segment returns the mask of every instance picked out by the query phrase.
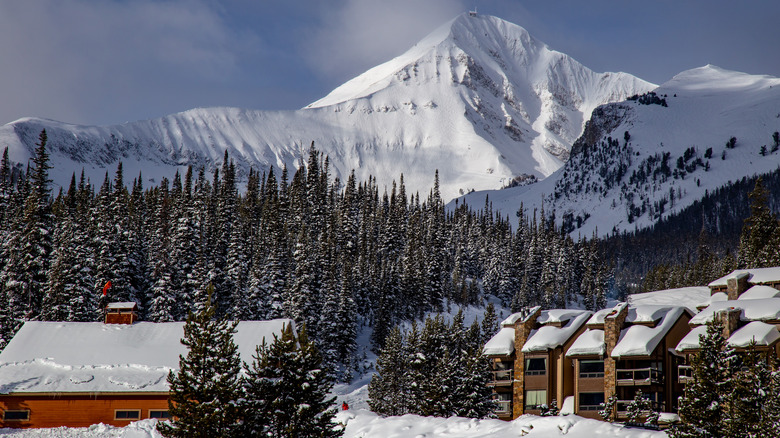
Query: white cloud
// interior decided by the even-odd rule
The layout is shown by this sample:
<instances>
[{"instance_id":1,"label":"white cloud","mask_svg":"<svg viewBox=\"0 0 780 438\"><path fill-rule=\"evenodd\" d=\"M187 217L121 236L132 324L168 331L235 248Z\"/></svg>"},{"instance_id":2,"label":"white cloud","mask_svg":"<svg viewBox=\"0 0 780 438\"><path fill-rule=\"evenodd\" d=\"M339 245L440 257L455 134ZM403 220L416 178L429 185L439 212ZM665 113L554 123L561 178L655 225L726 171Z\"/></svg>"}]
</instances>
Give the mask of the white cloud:
<instances>
[{"instance_id":1,"label":"white cloud","mask_svg":"<svg viewBox=\"0 0 780 438\"><path fill-rule=\"evenodd\" d=\"M307 47L304 51L308 61L313 68L340 80L345 81L367 69L401 54L426 35L455 16L468 10L464 0L346 0L338 3L329 1L329 9L323 11L320 27L313 30L303 44Z\"/></svg>"},{"instance_id":2,"label":"white cloud","mask_svg":"<svg viewBox=\"0 0 780 438\"><path fill-rule=\"evenodd\" d=\"M143 0L121 1L59 0L0 2L0 120L1 124L23 116L39 116L80 123L105 123L125 121L109 119L135 113L134 107L145 107L163 111L173 106L180 95L188 91L184 85L192 82L223 83L237 72L237 57L258 43L254 37L233 32L215 8L200 0L177 0L163 1ZM94 120L96 114L101 114L106 119Z\"/></svg>"}]
</instances>

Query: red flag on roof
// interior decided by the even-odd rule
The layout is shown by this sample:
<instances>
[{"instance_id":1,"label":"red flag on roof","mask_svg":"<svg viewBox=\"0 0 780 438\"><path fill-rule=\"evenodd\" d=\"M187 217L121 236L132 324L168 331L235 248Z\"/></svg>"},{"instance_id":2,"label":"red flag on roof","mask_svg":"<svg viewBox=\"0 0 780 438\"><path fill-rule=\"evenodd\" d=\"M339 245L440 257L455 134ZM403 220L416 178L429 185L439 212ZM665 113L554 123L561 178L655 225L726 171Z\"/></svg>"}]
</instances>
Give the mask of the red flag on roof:
<instances>
[{"instance_id":1,"label":"red flag on roof","mask_svg":"<svg viewBox=\"0 0 780 438\"><path fill-rule=\"evenodd\" d=\"M108 288L109 290L112 286L111 281L108 281L105 285L103 289L103 296L106 296L107 294Z\"/></svg>"}]
</instances>

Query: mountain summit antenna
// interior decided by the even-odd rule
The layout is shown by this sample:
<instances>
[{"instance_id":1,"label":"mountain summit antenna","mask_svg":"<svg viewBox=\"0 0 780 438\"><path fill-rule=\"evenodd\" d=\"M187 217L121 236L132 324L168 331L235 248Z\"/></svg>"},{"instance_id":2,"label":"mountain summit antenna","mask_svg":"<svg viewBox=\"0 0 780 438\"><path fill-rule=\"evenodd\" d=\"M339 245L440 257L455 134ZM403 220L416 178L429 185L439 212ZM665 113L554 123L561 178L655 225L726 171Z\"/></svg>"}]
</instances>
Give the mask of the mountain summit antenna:
<instances>
[{"instance_id":1,"label":"mountain summit antenna","mask_svg":"<svg viewBox=\"0 0 780 438\"><path fill-rule=\"evenodd\" d=\"M469 16L473 17L477 16L477 8L476 5L473 11L470 10L469 12Z\"/></svg>"}]
</instances>

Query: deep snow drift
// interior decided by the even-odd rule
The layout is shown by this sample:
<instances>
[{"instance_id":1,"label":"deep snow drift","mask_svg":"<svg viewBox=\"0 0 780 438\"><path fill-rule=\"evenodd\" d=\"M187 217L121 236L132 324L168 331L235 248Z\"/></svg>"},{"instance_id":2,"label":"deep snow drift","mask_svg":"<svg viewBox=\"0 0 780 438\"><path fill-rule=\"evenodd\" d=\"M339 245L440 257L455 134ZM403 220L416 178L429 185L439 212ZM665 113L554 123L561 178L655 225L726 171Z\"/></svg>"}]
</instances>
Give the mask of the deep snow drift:
<instances>
[{"instance_id":1,"label":"deep snow drift","mask_svg":"<svg viewBox=\"0 0 780 438\"><path fill-rule=\"evenodd\" d=\"M479 420L456 417L447 418L423 417L412 415L383 418L365 410L340 411L336 419L341 424L346 425L344 438L396 438L425 437L468 438L513 437L526 436L530 438L562 436L577 438L621 437L630 438L667 438L667 433L626 427L580 417L574 415L557 417L541 417L526 415L511 422L496 420ZM12 438L79 437L87 438L110 437L139 438L157 438L162 436L155 429L156 420L143 420L122 428L101 425L97 425L87 428L66 428L44 429L21 431L9 429L0 429L0 436Z\"/></svg>"}]
</instances>

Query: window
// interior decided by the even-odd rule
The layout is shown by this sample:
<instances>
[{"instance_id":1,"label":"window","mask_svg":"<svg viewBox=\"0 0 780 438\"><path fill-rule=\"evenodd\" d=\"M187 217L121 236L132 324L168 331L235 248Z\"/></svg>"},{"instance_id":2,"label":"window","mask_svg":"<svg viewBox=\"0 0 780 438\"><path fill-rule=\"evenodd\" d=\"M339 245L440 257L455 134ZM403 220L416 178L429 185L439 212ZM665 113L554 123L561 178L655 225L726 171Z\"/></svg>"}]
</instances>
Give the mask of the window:
<instances>
[{"instance_id":1,"label":"window","mask_svg":"<svg viewBox=\"0 0 780 438\"><path fill-rule=\"evenodd\" d=\"M28 410L7 410L3 412L3 421L29 421L30 411Z\"/></svg>"},{"instance_id":2,"label":"window","mask_svg":"<svg viewBox=\"0 0 780 438\"><path fill-rule=\"evenodd\" d=\"M579 410L584 411L592 411L600 409L600 404L604 403L605 400L603 391L598 393L579 393Z\"/></svg>"},{"instance_id":3,"label":"window","mask_svg":"<svg viewBox=\"0 0 780 438\"><path fill-rule=\"evenodd\" d=\"M604 360L580 360L579 363L580 366L579 371L579 378L599 378L604 377Z\"/></svg>"},{"instance_id":4,"label":"window","mask_svg":"<svg viewBox=\"0 0 780 438\"><path fill-rule=\"evenodd\" d=\"M140 420L140 410L115 410L115 420Z\"/></svg>"},{"instance_id":5,"label":"window","mask_svg":"<svg viewBox=\"0 0 780 438\"><path fill-rule=\"evenodd\" d=\"M539 409L542 405L546 405L547 401L546 390L529 390L525 392L524 403L526 409Z\"/></svg>"},{"instance_id":6,"label":"window","mask_svg":"<svg viewBox=\"0 0 780 438\"><path fill-rule=\"evenodd\" d=\"M527 358L525 364L525 375L542 375L546 374L546 358Z\"/></svg>"},{"instance_id":7,"label":"window","mask_svg":"<svg viewBox=\"0 0 780 438\"><path fill-rule=\"evenodd\" d=\"M149 410L149 418L165 419L169 419L170 418L169 411L167 410Z\"/></svg>"}]
</instances>

